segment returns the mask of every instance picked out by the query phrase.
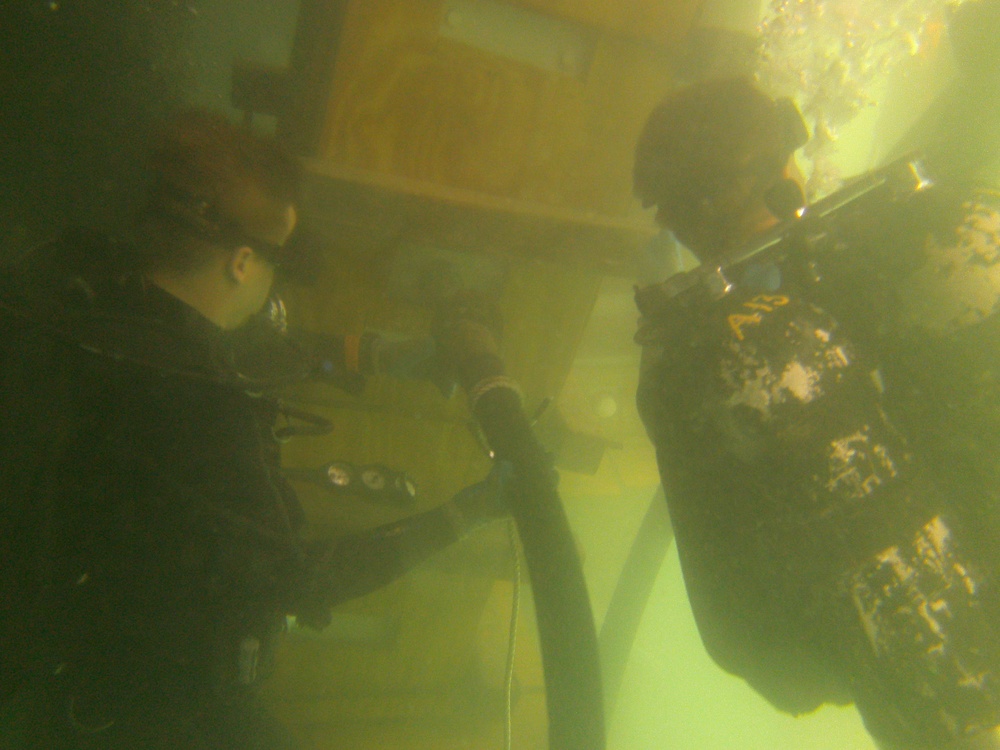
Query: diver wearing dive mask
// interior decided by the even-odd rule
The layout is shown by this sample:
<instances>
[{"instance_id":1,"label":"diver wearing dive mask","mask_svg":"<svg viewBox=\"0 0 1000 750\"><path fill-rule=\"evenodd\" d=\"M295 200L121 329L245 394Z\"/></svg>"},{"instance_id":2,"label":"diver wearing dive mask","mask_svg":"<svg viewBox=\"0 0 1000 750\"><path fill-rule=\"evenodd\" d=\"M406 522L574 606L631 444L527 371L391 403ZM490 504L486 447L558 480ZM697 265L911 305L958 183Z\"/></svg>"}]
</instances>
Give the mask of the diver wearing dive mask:
<instances>
[{"instance_id":1,"label":"diver wearing dive mask","mask_svg":"<svg viewBox=\"0 0 1000 750\"><path fill-rule=\"evenodd\" d=\"M780 208L790 156L802 139L790 139L781 107L744 79L724 79L686 86L670 95L652 115L636 148L636 193L702 262L702 269L636 295L644 316L637 339L645 348L637 403L656 450L690 602L706 649L722 668L745 679L776 707L797 716L826 703L855 702L871 734L884 748L942 750L996 747L1000 716L1000 596L993 582L1000 566L996 551L1000 522L990 500L1000 491L996 469L1000 368L982 339L1000 343L1000 288L991 269L1000 248L1000 200L983 193L954 195L923 180L903 199L883 185L825 218L821 232L784 233ZM730 259L745 263L751 248L780 229L767 264L775 273L732 273Z\"/></svg>"},{"instance_id":2,"label":"diver wearing dive mask","mask_svg":"<svg viewBox=\"0 0 1000 750\"><path fill-rule=\"evenodd\" d=\"M280 466L280 442L297 430L274 428L279 414L305 421L298 433L331 427L285 408L269 389L322 371L333 381L338 367L360 376L374 341L332 344L306 358L274 324L261 322L276 272L294 268L298 164L274 143L206 112L192 111L180 115L161 136L153 155L154 193L136 244L120 245L78 235L46 246L0 277L0 425L0 641L0 745L13 748L84 749L292 750L296 741L258 702L257 689L272 665L277 637L288 614L319 628L329 621L331 606L384 585L483 523L507 513L496 492L475 492L388 525L314 545L302 540L303 511ZM457 357L467 349L459 341L450 350ZM256 355L274 360L249 366Z\"/></svg>"}]
</instances>

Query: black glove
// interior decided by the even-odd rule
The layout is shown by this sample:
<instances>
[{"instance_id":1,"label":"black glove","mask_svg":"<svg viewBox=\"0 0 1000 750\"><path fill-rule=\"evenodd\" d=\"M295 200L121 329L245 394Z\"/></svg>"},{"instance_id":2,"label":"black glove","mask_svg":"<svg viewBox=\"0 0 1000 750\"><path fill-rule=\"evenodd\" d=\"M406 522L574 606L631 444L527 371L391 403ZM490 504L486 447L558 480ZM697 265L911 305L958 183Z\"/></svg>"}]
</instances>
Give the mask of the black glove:
<instances>
[{"instance_id":1,"label":"black glove","mask_svg":"<svg viewBox=\"0 0 1000 750\"><path fill-rule=\"evenodd\" d=\"M462 490L454 496L444 508L448 513L455 528L456 534L460 538L485 525L497 520L509 518L510 512L504 496L505 488L512 472L511 464L503 461L498 461L486 479Z\"/></svg>"}]
</instances>

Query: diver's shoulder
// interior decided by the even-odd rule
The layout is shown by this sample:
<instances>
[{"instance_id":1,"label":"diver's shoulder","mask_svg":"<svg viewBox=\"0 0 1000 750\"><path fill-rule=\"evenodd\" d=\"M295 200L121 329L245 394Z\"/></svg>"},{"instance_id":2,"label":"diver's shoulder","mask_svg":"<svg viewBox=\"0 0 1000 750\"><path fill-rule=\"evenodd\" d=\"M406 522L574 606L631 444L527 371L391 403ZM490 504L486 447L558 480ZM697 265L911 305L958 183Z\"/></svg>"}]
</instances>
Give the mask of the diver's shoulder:
<instances>
[{"instance_id":1,"label":"diver's shoulder","mask_svg":"<svg viewBox=\"0 0 1000 750\"><path fill-rule=\"evenodd\" d=\"M988 320L995 321L1000 310L1000 191L977 186L954 195L947 221L937 223L922 239L918 261L912 264L894 289L897 303L894 315L895 324L903 331L917 332L927 337L949 336L965 329L973 330Z\"/></svg>"},{"instance_id":2,"label":"diver's shoulder","mask_svg":"<svg viewBox=\"0 0 1000 750\"><path fill-rule=\"evenodd\" d=\"M730 341L736 343L770 341L778 338L787 339L806 329L813 331L816 327L833 328L835 324L831 316L815 304L800 289L780 287L774 290L764 291L744 290L732 293L712 306L710 316L710 325Z\"/></svg>"},{"instance_id":3,"label":"diver's shoulder","mask_svg":"<svg viewBox=\"0 0 1000 750\"><path fill-rule=\"evenodd\" d=\"M774 278L767 284L757 284L754 279L734 285L721 296L707 294L703 288L697 287L662 299L655 305L638 304L642 314L635 339L640 345L680 343L685 341L695 345L699 342L714 346L720 339L733 339L740 342L764 336L771 337L785 330L791 321L805 319L824 319L828 317L812 303L802 291L789 285L783 286L780 280L780 271L774 266Z\"/></svg>"},{"instance_id":4,"label":"diver's shoulder","mask_svg":"<svg viewBox=\"0 0 1000 750\"><path fill-rule=\"evenodd\" d=\"M981 225L983 221L992 222L993 238L996 240L1000 231L1000 189L989 187L979 187L968 190L962 202L962 214L963 224L975 223Z\"/></svg>"}]
</instances>

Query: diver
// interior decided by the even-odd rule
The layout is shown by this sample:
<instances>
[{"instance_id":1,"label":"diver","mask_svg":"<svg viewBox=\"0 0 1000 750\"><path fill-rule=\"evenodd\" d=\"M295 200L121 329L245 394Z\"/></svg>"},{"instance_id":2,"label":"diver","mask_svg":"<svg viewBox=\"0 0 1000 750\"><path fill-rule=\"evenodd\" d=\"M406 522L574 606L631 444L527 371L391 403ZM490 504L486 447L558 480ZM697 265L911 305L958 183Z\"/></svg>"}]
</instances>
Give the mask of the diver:
<instances>
[{"instance_id":1,"label":"diver","mask_svg":"<svg viewBox=\"0 0 1000 750\"><path fill-rule=\"evenodd\" d=\"M259 314L267 305L275 275L302 265L294 240L300 166L277 143L207 112L191 110L173 119L153 148L151 199L139 225L138 244L107 243L82 234L54 243L5 272L0 289L0 621L0 748L281 750L296 746L291 735L255 699L287 614L318 628L329 622L331 606L380 587L482 524L509 514L498 492L466 492L438 508L371 531L314 545L301 541L302 511L282 472L274 428L282 404L266 395L270 386L331 369L347 376L373 358L372 340L334 343L305 357ZM499 457L536 452L515 384L506 375L488 319L465 300L436 325L438 362L468 391L471 405ZM254 371L254 355L276 355Z\"/></svg>"},{"instance_id":2,"label":"diver","mask_svg":"<svg viewBox=\"0 0 1000 750\"><path fill-rule=\"evenodd\" d=\"M921 180L905 196L880 187L811 224L792 156L809 136L792 102L772 100L744 77L703 81L675 90L652 112L637 144L634 174L636 195L701 262L701 270L637 290L643 363L636 401L657 455L688 595L704 646L718 666L744 679L777 709L798 716L826 703L855 704L878 746L890 750L962 750L1000 747L1000 615L996 454L1000 451L999 315L1000 195ZM771 237L779 251L752 257L743 250Z\"/></svg>"}]
</instances>

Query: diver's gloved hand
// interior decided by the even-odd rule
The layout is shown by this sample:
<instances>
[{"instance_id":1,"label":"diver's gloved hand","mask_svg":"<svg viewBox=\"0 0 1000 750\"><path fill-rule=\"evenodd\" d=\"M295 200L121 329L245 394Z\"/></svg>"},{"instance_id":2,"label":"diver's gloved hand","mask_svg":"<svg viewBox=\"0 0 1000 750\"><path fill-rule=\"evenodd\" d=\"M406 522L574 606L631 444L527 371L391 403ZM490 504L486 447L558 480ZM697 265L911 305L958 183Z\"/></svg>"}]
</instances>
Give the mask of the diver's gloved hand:
<instances>
[{"instance_id":1,"label":"diver's gloved hand","mask_svg":"<svg viewBox=\"0 0 1000 750\"><path fill-rule=\"evenodd\" d=\"M505 499L504 492L512 473L512 467L508 462L498 461L486 479L462 490L451 499L444 509L449 515L458 537L462 537L481 527L497 520L509 518L511 514Z\"/></svg>"}]
</instances>

